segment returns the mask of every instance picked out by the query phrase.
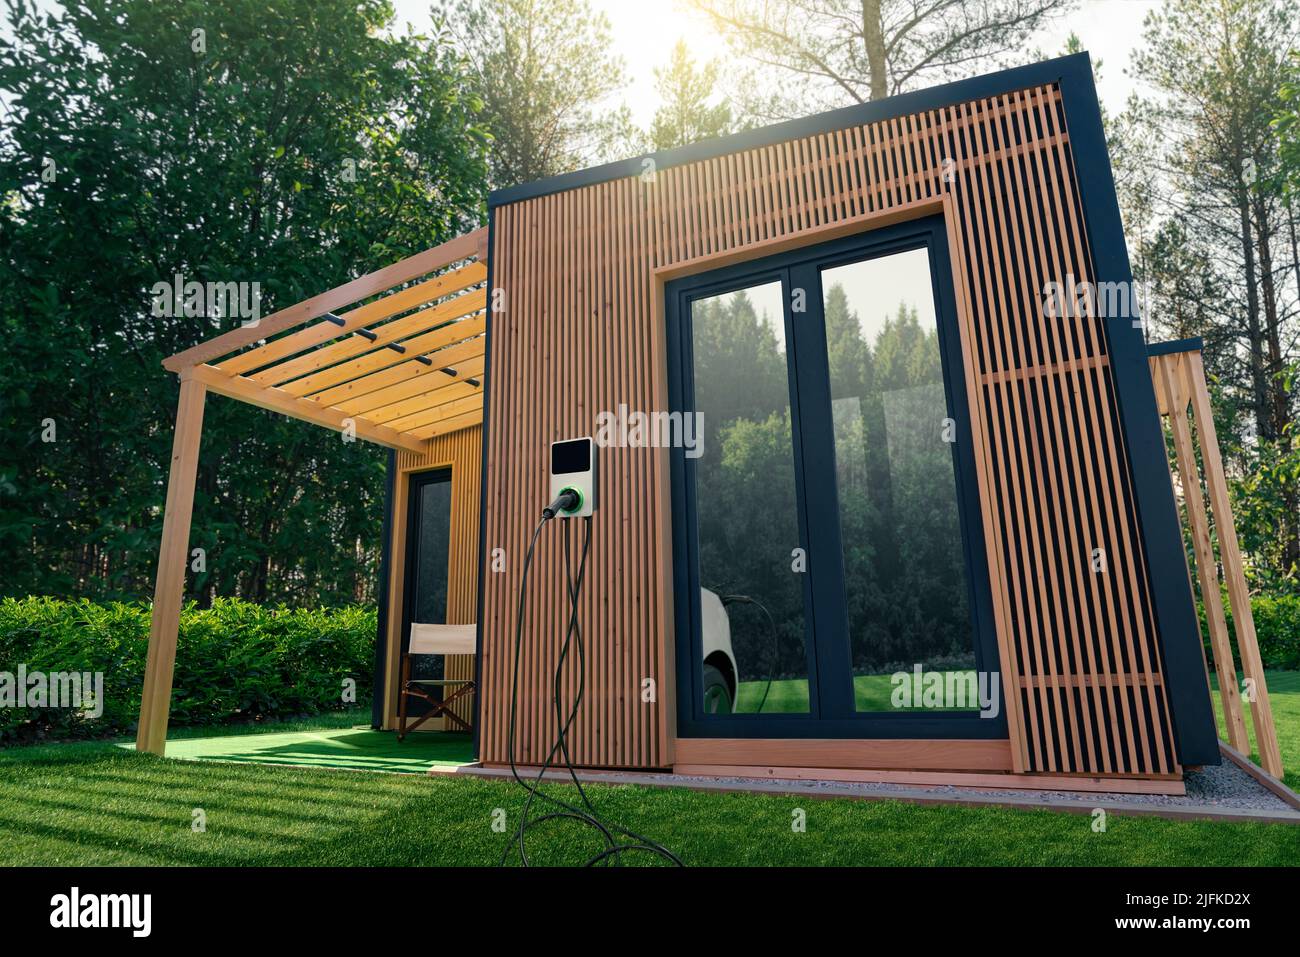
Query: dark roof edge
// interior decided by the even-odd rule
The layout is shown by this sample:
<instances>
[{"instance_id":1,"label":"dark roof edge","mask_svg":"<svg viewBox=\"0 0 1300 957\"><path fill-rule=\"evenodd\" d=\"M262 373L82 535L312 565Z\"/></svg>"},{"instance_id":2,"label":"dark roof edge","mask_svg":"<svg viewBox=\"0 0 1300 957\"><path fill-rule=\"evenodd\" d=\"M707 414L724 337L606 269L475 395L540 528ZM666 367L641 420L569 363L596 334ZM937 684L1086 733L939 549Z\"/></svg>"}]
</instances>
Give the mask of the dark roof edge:
<instances>
[{"instance_id":1,"label":"dark roof edge","mask_svg":"<svg viewBox=\"0 0 1300 957\"><path fill-rule=\"evenodd\" d=\"M1202 337L1192 337L1147 344L1147 356L1158 356L1203 350L1204 343Z\"/></svg>"},{"instance_id":2,"label":"dark roof edge","mask_svg":"<svg viewBox=\"0 0 1300 957\"><path fill-rule=\"evenodd\" d=\"M809 136L1047 84L1069 75L1086 77L1089 84L1093 83L1090 56L1086 51L927 88L691 144L666 151L659 151L489 192L488 209L540 196L642 174L646 159L652 159L657 170Z\"/></svg>"}]
</instances>

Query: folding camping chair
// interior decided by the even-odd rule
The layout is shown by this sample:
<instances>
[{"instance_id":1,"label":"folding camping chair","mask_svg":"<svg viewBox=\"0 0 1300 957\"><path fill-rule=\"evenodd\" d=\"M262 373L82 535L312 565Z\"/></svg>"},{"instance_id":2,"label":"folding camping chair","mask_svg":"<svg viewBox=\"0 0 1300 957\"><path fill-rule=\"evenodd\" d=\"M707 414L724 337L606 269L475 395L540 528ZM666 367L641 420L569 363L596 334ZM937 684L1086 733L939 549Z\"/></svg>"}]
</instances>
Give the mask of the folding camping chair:
<instances>
[{"instance_id":1,"label":"folding camping chair","mask_svg":"<svg viewBox=\"0 0 1300 957\"><path fill-rule=\"evenodd\" d=\"M470 731L472 726L451 710L451 705L474 692L476 683L471 679L416 679L411 677L411 657L418 655L473 655L476 650L475 625L449 625L414 623L412 627L408 649L401 657L401 676L400 680L398 742L402 741L407 733L430 719L441 716L466 731ZM430 709L407 726L407 707L409 698L418 698L428 703ZM437 687L444 690L444 696L439 700L430 692ZM456 689L447 694L447 689Z\"/></svg>"}]
</instances>

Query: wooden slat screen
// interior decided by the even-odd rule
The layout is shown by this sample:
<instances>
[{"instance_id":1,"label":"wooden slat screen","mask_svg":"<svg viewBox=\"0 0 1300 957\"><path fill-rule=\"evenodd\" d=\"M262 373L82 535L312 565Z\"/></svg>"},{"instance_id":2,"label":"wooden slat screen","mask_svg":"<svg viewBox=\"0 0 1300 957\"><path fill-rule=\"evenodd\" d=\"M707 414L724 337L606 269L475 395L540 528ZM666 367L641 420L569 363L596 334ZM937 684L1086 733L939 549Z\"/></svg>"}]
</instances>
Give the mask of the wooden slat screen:
<instances>
[{"instance_id":1,"label":"wooden slat screen","mask_svg":"<svg viewBox=\"0 0 1300 957\"><path fill-rule=\"evenodd\" d=\"M388 692L385 714L390 723L397 710L393 692L398 672L397 659L402 619L401 606L405 576L405 533L409 504L405 486L412 473L450 467L452 475L446 624L470 624L476 622L482 449L482 427L477 425L429 440L423 454L399 449L396 454L397 471L390 550ZM444 674L448 678L473 678L475 660L469 654L446 657ZM467 721L472 719L472 700L466 699L455 711Z\"/></svg>"},{"instance_id":2,"label":"wooden slat screen","mask_svg":"<svg viewBox=\"0 0 1300 957\"><path fill-rule=\"evenodd\" d=\"M546 446L552 440L592 433L601 410L665 408L663 333L656 278L695 271L943 209L950 234L1002 664L1015 767L1022 771L1167 774L1177 771L1145 571L1102 322L1090 316L1047 318L1041 305L1046 282L1088 281L1092 268L1058 89L1040 88L826 133L497 206L492 285L503 294L504 310L492 316L486 512L486 549L505 548L506 571L485 576L482 760L505 761L515 598L522 555L546 492ZM666 766L672 759L671 613L671 541L665 533L669 494L664 452L610 448L601 450L602 512L584 599L588 702L570 739L575 761L592 766ZM537 760L555 736L549 685L566 604L559 582L559 531L550 528L539 544L525 634L519 761ZM642 702L642 681L655 681L656 701Z\"/></svg>"}]
</instances>

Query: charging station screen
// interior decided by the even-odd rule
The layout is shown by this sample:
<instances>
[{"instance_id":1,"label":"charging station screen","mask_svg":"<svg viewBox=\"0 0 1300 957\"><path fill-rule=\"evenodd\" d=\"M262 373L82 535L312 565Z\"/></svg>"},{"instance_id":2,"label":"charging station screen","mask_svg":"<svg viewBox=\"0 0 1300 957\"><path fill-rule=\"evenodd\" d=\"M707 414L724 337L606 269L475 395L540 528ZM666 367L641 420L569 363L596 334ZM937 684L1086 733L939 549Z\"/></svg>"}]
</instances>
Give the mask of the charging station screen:
<instances>
[{"instance_id":1,"label":"charging station screen","mask_svg":"<svg viewBox=\"0 0 1300 957\"><path fill-rule=\"evenodd\" d=\"M577 440L553 444L551 448L551 473L557 475L561 474L580 473L589 471L591 466L591 443L589 439Z\"/></svg>"}]
</instances>

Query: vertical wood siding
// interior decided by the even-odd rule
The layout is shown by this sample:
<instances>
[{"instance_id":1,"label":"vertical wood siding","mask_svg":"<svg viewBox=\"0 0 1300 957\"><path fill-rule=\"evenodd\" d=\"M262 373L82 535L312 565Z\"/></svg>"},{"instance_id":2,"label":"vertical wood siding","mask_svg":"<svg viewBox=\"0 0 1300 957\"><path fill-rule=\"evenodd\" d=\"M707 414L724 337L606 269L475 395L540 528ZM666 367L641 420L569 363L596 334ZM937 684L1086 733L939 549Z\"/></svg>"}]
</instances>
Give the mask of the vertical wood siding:
<instances>
[{"instance_id":1,"label":"vertical wood siding","mask_svg":"<svg viewBox=\"0 0 1300 957\"><path fill-rule=\"evenodd\" d=\"M395 689L398 675L402 619L403 584L405 580L406 532L409 506L407 483L412 473L450 467L452 476L446 624L470 624L476 622L482 449L482 426L474 426L429 440L429 448L422 454L404 450L397 450L397 481L394 493L388 619L388 673L385 713L389 725L395 723L396 707ZM474 658L470 655L455 655L446 657L445 674L447 678L473 678ZM467 721L472 719L473 701L468 698L453 710Z\"/></svg>"},{"instance_id":2,"label":"vertical wood siding","mask_svg":"<svg viewBox=\"0 0 1300 957\"><path fill-rule=\"evenodd\" d=\"M1049 318L1042 307L1046 283L1089 282L1092 270L1059 90L1043 87L790 141L500 206L495 210L494 286L504 297L504 310L493 315L485 519L487 549L504 548L507 571L485 577L481 759L505 762L518 573L528 538L546 495L548 442L594 432L596 414L619 406L649 411L665 408L662 315L656 280L943 210L948 223L1003 673L1014 767L1023 771L1168 774L1177 770L1147 581L1102 321L1088 314ZM586 703L570 738L574 761L589 766L656 767L672 761L671 549L665 455L655 450L601 449L601 505L582 611L587 646ZM538 546L525 623L516 759L537 762L555 737L549 685L565 612L559 526L547 529ZM657 701L643 704L640 688L647 677L655 682ZM566 695L576 688L576 664L568 670Z\"/></svg>"}]
</instances>

